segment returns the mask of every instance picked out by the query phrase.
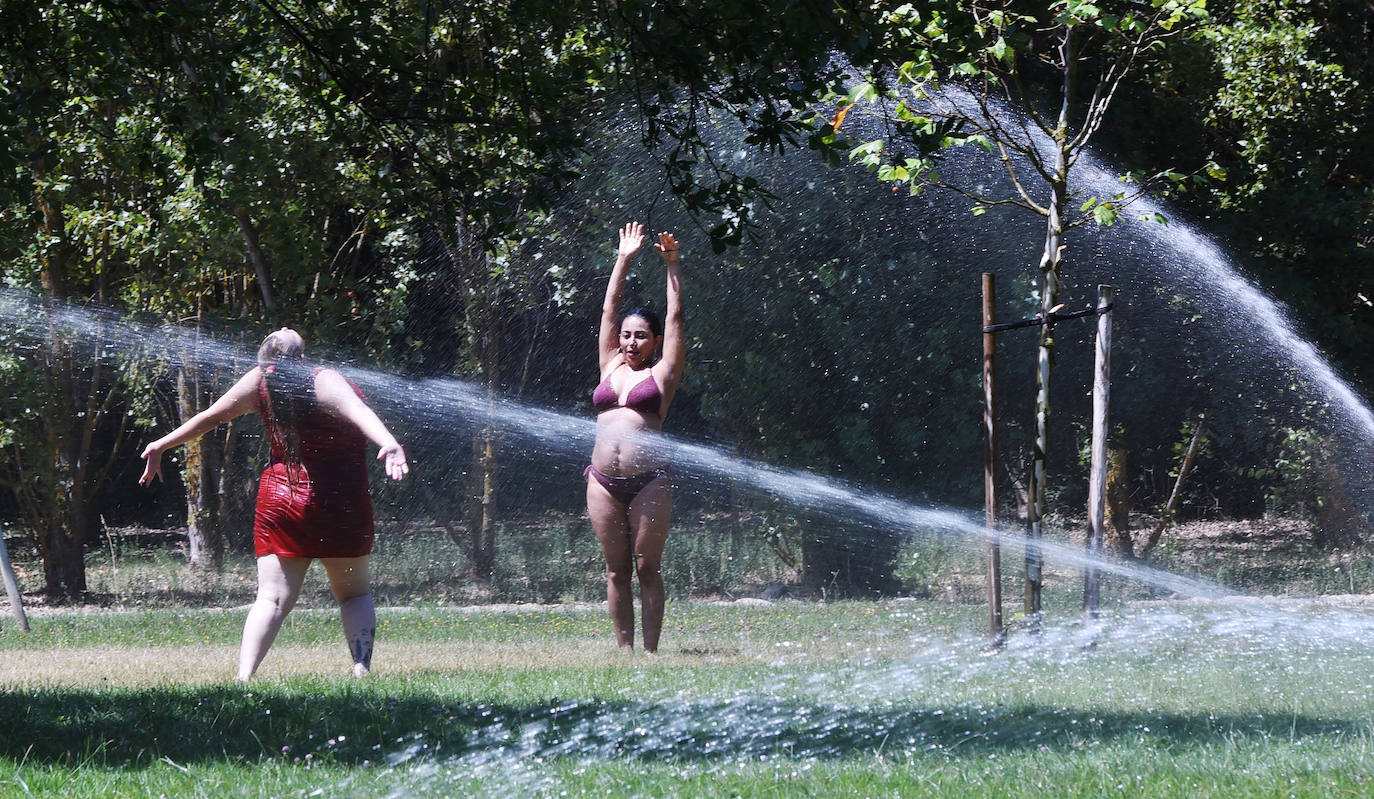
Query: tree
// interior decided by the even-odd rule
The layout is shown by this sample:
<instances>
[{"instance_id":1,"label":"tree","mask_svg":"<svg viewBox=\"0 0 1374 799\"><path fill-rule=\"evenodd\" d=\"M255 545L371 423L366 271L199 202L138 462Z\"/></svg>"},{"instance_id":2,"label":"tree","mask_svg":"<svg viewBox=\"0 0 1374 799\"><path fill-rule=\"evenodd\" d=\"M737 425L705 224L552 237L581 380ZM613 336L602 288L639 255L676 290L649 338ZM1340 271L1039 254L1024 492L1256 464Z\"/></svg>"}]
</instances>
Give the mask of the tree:
<instances>
[{"instance_id":1,"label":"tree","mask_svg":"<svg viewBox=\"0 0 1374 799\"><path fill-rule=\"evenodd\" d=\"M884 15L885 53L905 53L905 60L878 64L840 100L839 112L830 125L832 136L852 107L860 103L875 107L889 134L856 146L851 155L876 170L880 179L909 187L913 193L931 187L959 192L973 202L975 214L1003 204L1025 209L1046 219L1045 238L1039 262L1041 318L1038 352L1034 439L1029 485L1029 536L1039 538L1045 513L1051 382L1055 340L1052 314L1060 307L1061 275L1067 231L1090 220L1109 225L1141 190L1088 198L1071 180L1072 167L1086 152L1125 78L1170 41L1196 31L1207 17L1203 0L1127 0L1093 3L1082 0L1057 0L1044 9L1012 3L975 1L899 6ZM935 169L942 150L971 143L993 152L1005 173L1009 190L1002 193L956 183ZM1035 547L1027 547L1026 611L1040 611L1041 561Z\"/></svg>"},{"instance_id":2,"label":"tree","mask_svg":"<svg viewBox=\"0 0 1374 799\"><path fill-rule=\"evenodd\" d=\"M15 170L4 173L6 280L10 286L37 289L50 299L55 319L67 303L129 307L144 315L217 327L277 313L310 332L312 315L334 330L338 317L359 319L357 295L367 287L368 230L341 229L349 202L369 203L368 185L327 155L341 150L317 110L283 85L280 72L292 70L291 53L261 30L250 6L233 3L170 7L76 2L20 9L0 39L4 59L24 78L5 87L0 128ZM215 363L203 363L196 351L169 353L175 374L167 384L145 370L115 374L55 330L47 337L51 355L41 405L52 410L36 422L54 428L17 442L12 467L17 474L47 474L30 488L42 512L32 517L43 546L49 593L74 596L85 590L83 546L109 488L109 473L91 470L132 427L121 411L152 386L167 385L177 398L160 404L171 420L199 409L213 397ZM193 561L213 566L223 548L215 513L227 485L218 468L238 463L222 454L233 447L237 426L222 439L208 437L187 450L187 510ZM340 282L350 287L347 293L330 290Z\"/></svg>"},{"instance_id":3,"label":"tree","mask_svg":"<svg viewBox=\"0 0 1374 799\"><path fill-rule=\"evenodd\" d=\"M27 225L30 236L5 235L8 285L33 286L43 301L30 309L32 320L44 328L20 332L44 343L42 350L25 349L6 360L14 391L4 398L15 423L7 428L6 484L15 492L43 555L46 591L57 598L85 592L84 544L99 524L100 495L125 436L123 388L111 357L87 344L102 337L104 320L98 318L90 330L71 326L63 311L70 302L103 302L112 297L130 265L123 243L145 232L140 215L121 202L126 191L141 178L90 163L89 155L109 142L102 136L118 124L115 106L95 98L117 97L128 77L117 63L106 63L101 52L119 46L118 36L109 26L79 27L65 9L17 8L0 35L0 57L19 79L7 83L0 120L7 148L3 180L6 216Z\"/></svg>"},{"instance_id":4,"label":"tree","mask_svg":"<svg viewBox=\"0 0 1374 799\"><path fill-rule=\"evenodd\" d=\"M1374 117L1367 87L1374 78L1368 38L1374 12L1367 4L1333 1L1304 3L1282 0L1245 0L1235 3L1208 39L1218 79L1206 122L1220 161L1227 165L1230 179L1211 193L1272 286L1306 320L1310 329L1367 389L1371 345L1374 341L1374 279L1368 248L1374 240L1374 149L1368 131ZM1348 465L1368 459L1367 444L1352 452L1348 441L1336 449L1326 448L1322 471L1331 472L1316 500L1319 541L1327 546L1350 546L1361 540L1369 526L1366 480ZM1334 460L1346 460L1347 468L1331 469ZM1279 472L1287 471L1281 459L1273 464ZM1351 501L1362 494L1366 502Z\"/></svg>"}]
</instances>

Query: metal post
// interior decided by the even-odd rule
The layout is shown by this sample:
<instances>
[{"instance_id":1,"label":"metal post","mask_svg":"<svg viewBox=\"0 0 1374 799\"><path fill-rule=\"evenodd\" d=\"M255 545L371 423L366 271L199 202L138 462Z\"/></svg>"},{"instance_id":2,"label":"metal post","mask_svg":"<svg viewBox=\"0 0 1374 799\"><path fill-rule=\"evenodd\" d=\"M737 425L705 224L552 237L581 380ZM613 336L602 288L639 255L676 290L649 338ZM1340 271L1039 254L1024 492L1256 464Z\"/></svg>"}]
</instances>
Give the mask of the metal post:
<instances>
[{"instance_id":1,"label":"metal post","mask_svg":"<svg viewBox=\"0 0 1374 799\"><path fill-rule=\"evenodd\" d=\"M0 572L2 572L7 594L14 614L21 630L26 632L30 629L22 601L22 596L19 590L4 541L3 531L0 531Z\"/></svg>"},{"instance_id":2,"label":"metal post","mask_svg":"<svg viewBox=\"0 0 1374 799\"><path fill-rule=\"evenodd\" d=\"M1086 545L1089 561L1085 571L1084 608L1089 616L1095 618L1099 613L1100 574L1094 560L1101 557L1105 511L1105 500L1107 469L1107 449L1109 424L1110 363L1113 290L1112 286L1098 285L1098 322L1096 334L1090 474L1088 501L1089 530Z\"/></svg>"},{"instance_id":3,"label":"metal post","mask_svg":"<svg viewBox=\"0 0 1374 799\"><path fill-rule=\"evenodd\" d=\"M988 329L995 324L995 276L985 272L982 276L983 306L983 360L985 472L985 523L988 531L986 587L989 610L989 634L995 644L1000 644L1003 638L1000 555L1000 545L997 532L997 499L996 473L998 458L996 430L995 383L995 333Z\"/></svg>"}]
</instances>

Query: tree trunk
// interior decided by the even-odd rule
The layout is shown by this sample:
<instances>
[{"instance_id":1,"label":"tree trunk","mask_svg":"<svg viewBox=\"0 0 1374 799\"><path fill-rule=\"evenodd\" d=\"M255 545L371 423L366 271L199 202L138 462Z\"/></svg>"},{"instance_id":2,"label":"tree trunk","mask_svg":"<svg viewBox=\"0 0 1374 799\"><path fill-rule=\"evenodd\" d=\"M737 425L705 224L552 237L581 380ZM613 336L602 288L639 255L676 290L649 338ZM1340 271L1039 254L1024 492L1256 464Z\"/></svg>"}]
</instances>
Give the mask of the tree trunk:
<instances>
[{"instance_id":1,"label":"tree trunk","mask_svg":"<svg viewBox=\"0 0 1374 799\"><path fill-rule=\"evenodd\" d=\"M1169 497L1157 523L1140 552L1140 559L1146 558L1158 544L1164 530L1171 521L1185 481L1201 444L1205 423L1205 414L1201 414L1191 440L1180 465L1179 472Z\"/></svg>"},{"instance_id":2,"label":"tree trunk","mask_svg":"<svg viewBox=\"0 0 1374 799\"><path fill-rule=\"evenodd\" d=\"M253 465L257 459L246 445L242 425L236 420L232 420L224 427L216 480L214 487L216 523L220 531L221 544L226 550L253 553L252 529L257 472Z\"/></svg>"},{"instance_id":3,"label":"tree trunk","mask_svg":"<svg viewBox=\"0 0 1374 799\"><path fill-rule=\"evenodd\" d=\"M467 277L466 325L469 349L486 389L486 406L484 416L475 420L471 466L469 474L466 521L469 539L468 550L473 578L489 584L494 574L498 481L497 434L492 420L501 385L501 342L504 330L498 307L499 291L491 277L491 265L485 252L478 243L462 236L466 231L460 229L460 239L456 249Z\"/></svg>"},{"instance_id":4,"label":"tree trunk","mask_svg":"<svg viewBox=\"0 0 1374 799\"><path fill-rule=\"evenodd\" d=\"M1064 234L1063 220L1068 201L1068 122L1070 102L1073 96L1075 72L1071 31L1065 30L1062 46L1064 59L1062 97L1057 127L1054 133L1054 170L1048 181L1052 195L1047 210L1046 240L1040 263L1043 323L1039 332L1035 410L1035 429L1029 485L1028 534L1026 559L1025 611L1036 629L1042 606L1043 556L1036 541L1043 535L1043 520L1046 514L1045 499L1048 441L1048 422L1051 406L1050 390L1055 340L1051 314L1059 304L1060 290L1059 270Z\"/></svg>"},{"instance_id":5,"label":"tree trunk","mask_svg":"<svg viewBox=\"0 0 1374 799\"><path fill-rule=\"evenodd\" d=\"M497 486L495 440L493 427L480 421L473 440L473 457L468 502L467 520L469 557L474 578L489 584L494 573L496 528L495 505Z\"/></svg>"},{"instance_id":6,"label":"tree trunk","mask_svg":"<svg viewBox=\"0 0 1374 799\"><path fill-rule=\"evenodd\" d=\"M81 454L81 444L88 438L81 435L82 417L78 415L71 334L59 325L56 312L67 300L66 276L70 266L71 252L61 211L40 190L34 194L35 203L42 217L44 233L59 244L45 251L42 257L41 283L48 302L49 349L46 354L46 373L51 402L43 416L45 452L40 457L39 515L41 519L40 546L45 576L45 592L52 596L74 598L86 593L87 587L84 565L84 543L87 530ZM33 164L36 185L44 185L45 166L41 159Z\"/></svg>"},{"instance_id":7,"label":"tree trunk","mask_svg":"<svg viewBox=\"0 0 1374 799\"><path fill-rule=\"evenodd\" d=\"M270 313L274 306L274 296L271 284L271 271L265 254L262 249L256 228L246 210L241 207L235 207L234 214L258 283L259 290L265 309Z\"/></svg>"},{"instance_id":8,"label":"tree trunk","mask_svg":"<svg viewBox=\"0 0 1374 799\"><path fill-rule=\"evenodd\" d=\"M216 502L218 495L215 476L217 471L216 446L219 440L214 436L203 436L185 443L183 479L187 506L187 531L190 567L199 569L217 568L223 563L224 542L217 523ZM185 352L177 371L178 408L182 421L189 419L206 406L205 393L201 384L199 359L194 352Z\"/></svg>"},{"instance_id":9,"label":"tree trunk","mask_svg":"<svg viewBox=\"0 0 1374 799\"><path fill-rule=\"evenodd\" d=\"M1054 200L1051 206L1044 252L1040 263L1043 323L1040 327L1037 354L1036 393L1034 417L1035 427L1029 483L1028 536L1026 559L1025 613L1033 617L1040 613L1042 606L1043 556L1036 542L1043 534L1043 520L1046 514L1045 498L1048 444L1048 424L1051 408L1051 380L1055 342L1053 325L1049 316L1059 303L1060 290L1059 267L1063 233L1060 214L1066 202L1066 183L1061 180L1054 184Z\"/></svg>"},{"instance_id":10,"label":"tree trunk","mask_svg":"<svg viewBox=\"0 0 1374 799\"><path fill-rule=\"evenodd\" d=\"M996 322L995 305L995 280L992 274L982 274L982 300L983 346L982 375L984 394L984 414L983 425L985 480L985 525L988 537L986 548L985 588L988 604L988 627L990 639L996 644L1003 642L1004 634L1001 583L1001 559L997 517L998 509L997 471L999 460L997 437L997 420L995 368L996 344L995 333L988 329Z\"/></svg>"},{"instance_id":11,"label":"tree trunk","mask_svg":"<svg viewBox=\"0 0 1374 799\"><path fill-rule=\"evenodd\" d=\"M1106 495L1108 517L1115 536L1116 549L1119 556L1126 559L1134 559L1134 551L1129 522L1129 492L1127 474L1127 454L1124 449L1108 449Z\"/></svg>"}]
</instances>

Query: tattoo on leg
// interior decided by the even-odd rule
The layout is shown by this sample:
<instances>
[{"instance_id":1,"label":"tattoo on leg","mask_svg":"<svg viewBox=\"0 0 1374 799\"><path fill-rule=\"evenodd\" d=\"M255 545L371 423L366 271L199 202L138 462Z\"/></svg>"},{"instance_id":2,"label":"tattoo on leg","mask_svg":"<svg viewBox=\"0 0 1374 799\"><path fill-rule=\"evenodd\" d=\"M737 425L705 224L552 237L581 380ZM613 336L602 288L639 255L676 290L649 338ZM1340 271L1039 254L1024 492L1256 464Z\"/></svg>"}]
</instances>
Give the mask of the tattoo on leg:
<instances>
[{"instance_id":1,"label":"tattoo on leg","mask_svg":"<svg viewBox=\"0 0 1374 799\"><path fill-rule=\"evenodd\" d=\"M365 628L358 633L350 644L352 654L354 662L360 664L369 669L373 650L374 634L375 628Z\"/></svg>"}]
</instances>

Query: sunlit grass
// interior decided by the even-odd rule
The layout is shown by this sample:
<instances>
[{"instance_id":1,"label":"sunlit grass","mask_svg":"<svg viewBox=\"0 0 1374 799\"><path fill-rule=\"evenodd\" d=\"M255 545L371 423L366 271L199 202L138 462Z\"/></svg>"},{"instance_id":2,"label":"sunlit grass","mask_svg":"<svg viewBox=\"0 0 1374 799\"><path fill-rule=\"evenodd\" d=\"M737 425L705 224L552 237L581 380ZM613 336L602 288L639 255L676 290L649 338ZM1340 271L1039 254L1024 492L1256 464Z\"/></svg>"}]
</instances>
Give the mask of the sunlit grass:
<instances>
[{"instance_id":1,"label":"sunlit grass","mask_svg":"<svg viewBox=\"0 0 1374 799\"><path fill-rule=\"evenodd\" d=\"M1374 785L1374 606L1363 602L1239 601L1141 603L1110 610L1097 625L1061 612L1035 637L1020 626L1000 651L987 647L980 606L937 601L726 603L670 603L663 649L657 656L623 656L612 646L605 610L596 606L491 609L383 608L373 677L352 680L333 610L295 612L256 680L246 687L230 682L243 610L37 613L28 636L5 626L0 639L0 796L722 796L1214 796L1239 797L1367 795Z\"/></svg>"}]
</instances>

